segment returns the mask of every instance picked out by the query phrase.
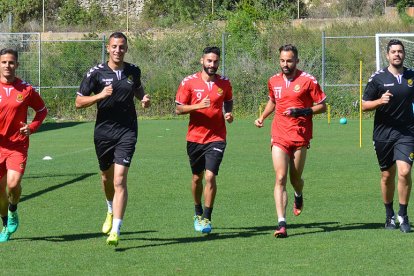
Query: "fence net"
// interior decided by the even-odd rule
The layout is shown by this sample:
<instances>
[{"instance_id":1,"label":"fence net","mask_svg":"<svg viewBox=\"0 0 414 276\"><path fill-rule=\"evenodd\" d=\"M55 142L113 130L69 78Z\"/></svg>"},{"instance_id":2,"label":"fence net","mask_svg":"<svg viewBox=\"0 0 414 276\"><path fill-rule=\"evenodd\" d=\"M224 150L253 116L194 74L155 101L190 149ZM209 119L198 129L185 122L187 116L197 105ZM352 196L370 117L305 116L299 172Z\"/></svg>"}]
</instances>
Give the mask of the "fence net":
<instances>
[{"instance_id":1,"label":"fence net","mask_svg":"<svg viewBox=\"0 0 414 276\"><path fill-rule=\"evenodd\" d=\"M232 37L218 29L208 26L209 31L204 33L190 31L179 35L175 33L154 37L140 34L130 38L126 60L139 66L142 71L142 79L147 93L151 94L153 103L151 109L144 110L137 104L138 113L150 117L174 117L174 101L177 88L183 78L201 69L200 62L201 53L205 46L218 45L222 50L220 73L224 73L231 80L234 92L235 112L237 116L256 116L267 101L267 80L280 70L278 56L278 49L281 44L293 43L299 50L299 68L315 76L328 96L327 101L331 106L331 116L336 117L355 117L359 115L360 65L362 61L362 83L364 87L370 75L376 71L375 36L355 37L330 37L318 32L306 32L295 35L288 33L281 35L277 29L266 36L245 41L241 38ZM93 119L95 115L95 108L75 110L74 103L76 92L84 75L88 69L106 59L106 39L91 39L42 41L39 33L32 34L0 34L0 47L16 47L21 57L18 75L39 89L48 106L51 118L68 120Z\"/></svg>"}]
</instances>

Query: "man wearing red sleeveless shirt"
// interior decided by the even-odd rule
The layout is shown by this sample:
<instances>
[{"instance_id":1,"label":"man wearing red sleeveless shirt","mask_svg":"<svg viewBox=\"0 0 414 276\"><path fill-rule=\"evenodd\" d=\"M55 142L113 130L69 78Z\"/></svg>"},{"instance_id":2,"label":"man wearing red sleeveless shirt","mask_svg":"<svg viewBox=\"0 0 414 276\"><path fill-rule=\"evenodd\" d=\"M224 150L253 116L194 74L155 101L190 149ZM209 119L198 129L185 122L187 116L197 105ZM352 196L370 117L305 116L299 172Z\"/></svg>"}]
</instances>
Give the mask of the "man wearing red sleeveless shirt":
<instances>
[{"instance_id":1,"label":"man wearing red sleeveless shirt","mask_svg":"<svg viewBox=\"0 0 414 276\"><path fill-rule=\"evenodd\" d=\"M25 170L29 145L29 136L39 128L47 114L47 110L42 99L32 86L15 76L15 72L18 66L18 54L15 50L5 48L0 51L0 213L3 223L3 228L0 234L0 242L5 242L9 240L11 234L17 230L19 223L17 212L17 205L20 199L21 193L21 180ZM36 113L32 122L27 125L27 116L29 107L33 109Z\"/></svg>"},{"instance_id":2,"label":"man wearing red sleeveless shirt","mask_svg":"<svg viewBox=\"0 0 414 276\"><path fill-rule=\"evenodd\" d=\"M203 55L201 59L203 70L187 77L181 82L176 95L176 113L179 115L190 114L190 118L187 135L187 153L189 157L192 173L192 191L195 207L194 226L195 230L204 233L210 233L212 228L211 225L211 215L217 188L216 183L216 179L226 146L226 131L225 120L229 123L233 122L232 108L233 104L232 95L232 88L229 80L225 77L215 74L219 66L220 56L220 49L217 47L208 47L203 50ZM204 211L201 204L201 200L203 192L203 175L206 181L204 192Z\"/></svg>"},{"instance_id":3,"label":"man wearing red sleeveless shirt","mask_svg":"<svg viewBox=\"0 0 414 276\"><path fill-rule=\"evenodd\" d=\"M302 192L304 184L302 177L302 173L304 168L307 150L310 145L310 141L312 137L312 114L317 114L325 112L326 108L325 100L326 96L322 90L314 77L296 68L296 66L299 61L297 48L290 43L279 48L280 57L279 60L282 72L271 77L268 82L269 96L269 100L261 116L255 121L255 125L260 128L263 127L264 120L275 110L275 114L272 126L272 140L271 138L273 164L276 175L274 194L276 208L276 212L278 217L278 226L273 235L278 238L283 238L287 237L286 225L286 216L287 196L286 185L289 170L290 181L295 191L293 209L294 216L297 216L301 214L303 207L303 199Z\"/></svg>"}]
</instances>

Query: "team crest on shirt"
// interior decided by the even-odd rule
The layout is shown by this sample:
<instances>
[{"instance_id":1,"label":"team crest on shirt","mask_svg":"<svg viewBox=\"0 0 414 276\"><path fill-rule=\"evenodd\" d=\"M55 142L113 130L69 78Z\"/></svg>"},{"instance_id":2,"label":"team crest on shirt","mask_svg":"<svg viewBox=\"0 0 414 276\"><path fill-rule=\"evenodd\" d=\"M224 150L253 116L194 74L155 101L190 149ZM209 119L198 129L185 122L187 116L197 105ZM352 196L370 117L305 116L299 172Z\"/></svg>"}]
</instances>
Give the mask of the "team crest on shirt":
<instances>
[{"instance_id":1,"label":"team crest on shirt","mask_svg":"<svg viewBox=\"0 0 414 276\"><path fill-rule=\"evenodd\" d=\"M413 79L408 79L407 82L408 83L408 87L413 87Z\"/></svg>"},{"instance_id":2,"label":"team crest on shirt","mask_svg":"<svg viewBox=\"0 0 414 276\"><path fill-rule=\"evenodd\" d=\"M300 90L300 85L298 84L296 84L293 90L294 92L298 93Z\"/></svg>"},{"instance_id":3,"label":"team crest on shirt","mask_svg":"<svg viewBox=\"0 0 414 276\"><path fill-rule=\"evenodd\" d=\"M218 88L217 94L220 96L224 95L223 94L223 90L220 88Z\"/></svg>"},{"instance_id":4,"label":"team crest on shirt","mask_svg":"<svg viewBox=\"0 0 414 276\"><path fill-rule=\"evenodd\" d=\"M133 84L133 76L131 75L129 75L127 79L127 83L132 84Z\"/></svg>"},{"instance_id":5,"label":"team crest on shirt","mask_svg":"<svg viewBox=\"0 0 414 276\"><path fill-rule=\"evenodd\" d=\"M409 155L409 159L410 161L414 161L414 154L412 151Z\"/></svg>"},{"instance_id":6,"label":"team crest on shirt","mask_svg":"<svg viewBox=\"0 0 414 276\"><path fill-rule=\"evenodd\" d=\"M16 100L18 102L23 102L24 97L23 96L23 95L19 93L18 95L17 93Z\"/></svg>"}]
</instances>

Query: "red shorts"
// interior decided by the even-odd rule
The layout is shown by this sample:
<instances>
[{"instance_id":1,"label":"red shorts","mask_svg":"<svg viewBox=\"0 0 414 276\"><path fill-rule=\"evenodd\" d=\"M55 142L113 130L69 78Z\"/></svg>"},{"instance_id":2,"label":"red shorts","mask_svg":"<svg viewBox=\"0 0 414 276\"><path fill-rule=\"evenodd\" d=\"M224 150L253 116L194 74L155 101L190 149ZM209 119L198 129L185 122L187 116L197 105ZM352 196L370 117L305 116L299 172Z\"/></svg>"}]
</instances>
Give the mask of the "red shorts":
<instances>
[{"instance_id":1,"label":"red shorts","mask_svg":"<svg viewBox=\"0 0 414 276\"><path fill-rule=\"evenodd\" d=\"M294 153L298 150L303 147L307 147L309 150L310 144L310 142L308 141L285 141L280 139L276 141L272 139L271 140L271 144L272 146L276 146L281 149L285 152L292 158L294 155Z\"/></svg>"},{"instance_id":2,"label":"red shorts","mask_svg":"<svg viewBox=\"0 0 414 276\"><path fill-rule=\"evenodd\" d=\"M25 170L27 159L27 148L13 149L6 148L0 147L0 178L1 178L7 174L7 170L13 170L23 174Z\"/></svg>"}]
</instances>

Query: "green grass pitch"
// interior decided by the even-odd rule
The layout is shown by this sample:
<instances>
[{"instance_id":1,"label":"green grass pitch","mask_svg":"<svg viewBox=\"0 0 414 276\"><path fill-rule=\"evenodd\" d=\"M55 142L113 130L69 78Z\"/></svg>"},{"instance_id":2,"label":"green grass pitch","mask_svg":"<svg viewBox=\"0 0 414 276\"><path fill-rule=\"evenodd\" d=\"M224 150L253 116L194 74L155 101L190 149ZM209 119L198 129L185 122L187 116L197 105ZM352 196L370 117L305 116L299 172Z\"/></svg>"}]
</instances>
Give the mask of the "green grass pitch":
<instances>
[{"instance_id":1,"label":"green grass pitch","mask_svg":"<svg viewBox=\"0 0 414 276\"><path fill-rule=\"evenodd\" d=\"M414 256L414 234L402 234L399 230L387 231L382 228L385 218L380 192L379 181L380 175L371 141L372 120L363 121L363 147L359 148L359 125L356 119L343 126L336 119L329 126L325 120L314 120L314 134L305 169L304 210L301 216L294 217L291 210L292 200L292 187L288 186L289 204L287 217L289 238L276 240L272 235L276 224L273 196L274 175L269 147L270 119L262 130L255 128L252 120L236 120L228 128L228 144L218 179L218 190L213 216L213 233L207 236L194 232L192 224L193 206L190 190L190 172L185 149L186 120L139 120L139 140L128 178L129 200L121 235L120 245L116 249L105 244L105 236L99 232L107 210L101 187L93 144L93 123L46 123L40 132L32 136L27 170L23 180L23 194L19 210L21 225L10 241L0 245L0 275L154 275L310 275L338 275L347 274L374 275L393 274L412 275L414 271L411 264ZM51 156L53 160L41 160L45 156ZM413 208L409 205L409 214L413 214Z\"/></svg>"}]
</instances>

